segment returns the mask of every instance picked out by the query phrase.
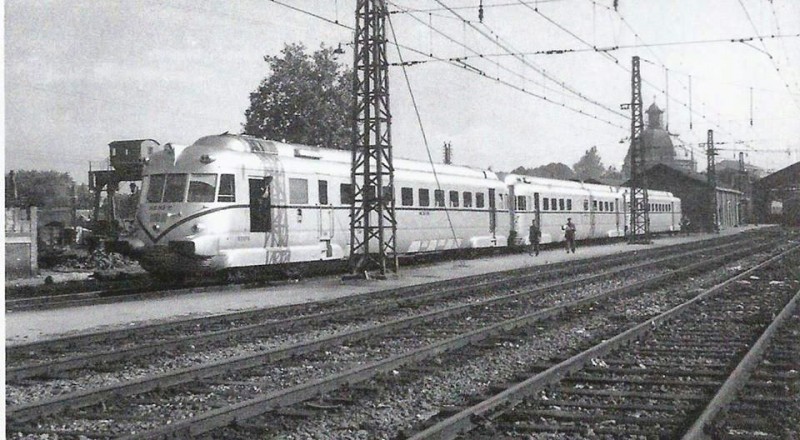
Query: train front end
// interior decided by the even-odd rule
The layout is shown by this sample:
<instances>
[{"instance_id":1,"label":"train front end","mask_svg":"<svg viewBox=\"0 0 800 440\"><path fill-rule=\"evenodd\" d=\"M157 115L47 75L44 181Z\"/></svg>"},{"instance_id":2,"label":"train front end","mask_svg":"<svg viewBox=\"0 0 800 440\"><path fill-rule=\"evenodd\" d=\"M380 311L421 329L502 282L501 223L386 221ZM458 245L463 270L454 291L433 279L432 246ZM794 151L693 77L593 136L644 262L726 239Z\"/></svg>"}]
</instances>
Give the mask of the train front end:
<instances>
[{"instance_id":1,"label":"train front end","mask_svg":"<svg viewBox=\"0 0 800 440\"><path fill-rule=\"evenodd\" d=\"M202 138L189 147L167 144L163 151L152 156L145 168L142 195L137 211L135 237L129 244L142 267L159 278L183 278L187 276L212 274L226 268L226 262L220 252L220 242L226 240L241 221L246 205L236 203L236 168L237 154L206 138Z\"/></svg>"}]
</instances>

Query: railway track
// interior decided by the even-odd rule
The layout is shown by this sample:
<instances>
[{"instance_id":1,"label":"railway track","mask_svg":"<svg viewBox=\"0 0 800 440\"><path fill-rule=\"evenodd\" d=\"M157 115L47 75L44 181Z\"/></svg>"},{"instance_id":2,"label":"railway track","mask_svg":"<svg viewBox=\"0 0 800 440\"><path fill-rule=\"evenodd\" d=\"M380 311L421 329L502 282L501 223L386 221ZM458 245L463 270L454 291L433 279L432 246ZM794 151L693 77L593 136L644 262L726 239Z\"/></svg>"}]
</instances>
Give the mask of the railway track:
<instances>
[{"instance_id":1,"label":"railway track","mask_svg":"<svg viewBox=\"0 0 800 440\"><path fill-rule=\"evenodd\" d=\"M264 336L289 329L293 332L334 320L344 321L359 314L379 314L405 307L415 309L455 297L464 301L464 287L471 286L470 297L479 298L489 294L495 287L514 288L509 279L522 286L573 277L610 268L614 269L577 282L596 280L636 268L643 271L649 267L672 265L699 252L703 255L715 254L733 248L748 246L748 238L744 241L725 242L717 246L696 249L695 245L687 247L684 254L670 255L680 248L674 248L644 256L640 254L623 255L602 260L591 259L584 264L570 266L561 264L546 268L519 269L493 274L422 285L313 304L227 314L214 317L196 318L120 330L68 337L36 343L7 347L6 379L12 381L41 376L52 376L68 370L132 358L191 345L208 344L220 341L227 343L234 338Z\"/></svg>"},{"instance_id":2,"label":"railway track","mask_svg":"<svg viewBox=\"0 0 800 440\"><path fill-rule=\"evenodd\" d=\"M140 414L127 414L130 410L120 406L117 396L132 395L127 403L137 408L150 407L140 401L152 399L153 392L180 395L187 392L195 396L198 388L213 389L225 388L220 396L214 396L212 406L221 405L227 394L235 394L240 401L241 388L261 386L278 390L270 394L267 405L285 406L318 394L336 389L344 383L358 382L381 372L390 371L408 362L414 362L487 338L493 331L502 333L509 328L528 325L550 316L562 314L566 309L597 302L606 296L622 295L633 289L642 289L645 283L634 286L627 286L588 298L576 299L560 299L564 304L542 309L542 304L528 304L527 314L509 319L509 315L518 314L520 294L507 295L506 306L495 306L493 310L485 303L469 306L461 305L459 312L434 312L384 323L382 331L371 328L359 330L360 336L353 334L339 335L279 353L275 351L268 355L260 354L233 361L227 360L145 380L134 381L105 389L74 393L59 402L15 407L10 407L7 420L18 432L36 433L38 428L24 425L25 420L33 420L47 414L53 414L67 407L75 408L96 406L85 410L89 414L95 413L98 402L104 417L123 419L116 431L95 434L100 437L117 435L121 432L143 429L141 424L123 421L131 419L138 420L144 416ZM325 361L314 357L324 357L325 350L351 344L368 337L379 340L376 354L375 342L366 344L364 349L353 350L353 356L324 380L297 373L297 360L281 364L279 360L291 356L304 356L302 364L306 366L318 365L325 370ZM266 362L278 364L267 373L261 372L262 381L244 380L236 376L244 369L264 366ZM447 341L424 348L425 354L405 355L409 342L432 339ZM401 334L397 345L403 348L386 358L386 337L398 338L396 331L414 329L404 342ZM204 426L206 430L229 421L224 414L218 417L212 417L205 422L193 420L192 426ZM471 323L472 331L457 326L448 332L443 324L455 317ZM429 335L420 339L420 330L414 322L429 324ZM275 376L298 377L294 382L280 383L270 379ZM663 277L649 278L649 282L663 282L677 273L668 271ZM359 363L358 356L370 367L347 369L353 363ZM232 378L220 378L221 372L237 371ZM237 419L252 409L235 410ZM382 361L366 362L370 357L382 357ZM265 403L261 401L256 406L263 412ZM161 436L157 431L151 431L146 436ZM708 257L700 257L704 265L709 264ZM83 409L73 416L85 416ZM487 333L484 328L495 328ZM88 418L100 417L96 413ZM260 377L257 372L250 377ZM501 324L491 325L499 320Z\"/></svg>"},{"instance_id":3,"label":"railway track","mask_svg":"<svg viewBox=\"0 0 800 440\"><path fill-rule=\"evenodd\" d=\"M71 307L112 303L195 293L215 289L262 287L266 285L273 285L283 282L279 279L251 280L244 279L234 282L226 279L222 281L211 279L195 281L188 281L180 285L158 281L143 275L137 275L123 281L89 282L85 288L69 287L79 291L68 293L53 293L55 286L49 286L46 294L19 293L7 295L5 306L7 311L17 311ZM674 248L692 247L699 248L712 240L720 244L737 239L735 234L724 238L714 238L696 242L643 250L638 253L644 257L651 255L662 255ZM742 235L762 233L764 231L753 231ZM591 260L603 261L603 258L595 258ZM556 266L566 266L565 262Z\"/></svg>"},{"instance_id":4,"label":"railway track","mask_svg":"<svg viewBox=\"0 0 800 440\"><path fill-rule=\"evenodd\" d=\"M783 336L773 351L784 366L783 347L790 346L790 351L797 359L797 303L800 299L799 280L786 281L798 275L791 270L800 262L796 247L653 318L557 363L539 365L530 377L476 403L414 435L411 439L486 438L501 435L505 438L524 438L539 434L547 438L673 438L700 439L708 432L724 430L730 433L748 432L735 427L743 418L735 415L737 407L745 409L748 415L756 408L764 415L770 404L792 400L779 396L782 385L760 380L746 380L779 327L794 318L794 330ZM709 423L745 383L761 388L762 399L751 399L746 394L722 420ZM767 373L765 377L797 382L796 370L794 375ZM773 438L799 434L796 425ZM772 363L767 360L759 365L771 371ZM797 408L798 398L795 387L793 405ZM791 263L780 263L791 256Z\"/></svg>"}]
</instances>

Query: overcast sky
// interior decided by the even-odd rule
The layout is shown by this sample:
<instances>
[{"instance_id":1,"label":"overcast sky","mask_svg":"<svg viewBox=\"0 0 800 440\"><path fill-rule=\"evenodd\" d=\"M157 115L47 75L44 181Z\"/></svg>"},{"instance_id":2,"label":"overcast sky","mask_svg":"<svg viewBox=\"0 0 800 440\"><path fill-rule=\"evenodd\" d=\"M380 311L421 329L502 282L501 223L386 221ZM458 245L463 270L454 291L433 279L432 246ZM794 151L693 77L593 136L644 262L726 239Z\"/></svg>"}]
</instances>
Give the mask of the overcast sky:
<instances>
[{"instance_id":1,"label":"overcast sky","mask_svg":"<svg viewBox=\"0 0 800 440\"><path fill-rule=\"evenodd\" d=\"M643 93L645 108L654 102L667 111L670 129L693 150L702 170L706 161L696 143L705 142L707 129L715 129L715 141L731 142L723 147L749 152L747 162L774 170L800 159L800 0L620 0L618 13L610 7L614 0L484 0L484 23L478 23L477 0L391 0L391 19L399 43L423 53L401 49L405 61L427 61L406 69L435 161L441 159L442 142L451 141L455 163L506 171L521 165L529 168L557 161L572 165L590 148L596 145L605 164L620 167L628 145L629 115L618 106L629 101L631 56L642 56ZM114 140L144 138L187 145L207 134L241 131L249 94L268 73L262 56L278 54L285 43L300 42L310 47L345 45L341 63L351 66L355 0L284 0L280 1L341 24L331 23L267 0L186 0L163 1L7 0L5 4L5 169L50 169L68 172L85 183L89 160L99 164L108 154L107 144ZM400 67L390 67L392 129L395 157L420 158L427 154ZM739 43L706 41L780 34L794 36ZM466 56L472 71L430 58L427 53L442 60ZM596 53L588 47L651 45ZM562 54L532 54L555 49L581 50ZM734 159L736 151L722 151L720 159ZM751 151L790 149L791 154ZM389 47L390 60L398 60L395 47ZM669 103L664 95L669 76Z\"/></svg>"}]
</instances>

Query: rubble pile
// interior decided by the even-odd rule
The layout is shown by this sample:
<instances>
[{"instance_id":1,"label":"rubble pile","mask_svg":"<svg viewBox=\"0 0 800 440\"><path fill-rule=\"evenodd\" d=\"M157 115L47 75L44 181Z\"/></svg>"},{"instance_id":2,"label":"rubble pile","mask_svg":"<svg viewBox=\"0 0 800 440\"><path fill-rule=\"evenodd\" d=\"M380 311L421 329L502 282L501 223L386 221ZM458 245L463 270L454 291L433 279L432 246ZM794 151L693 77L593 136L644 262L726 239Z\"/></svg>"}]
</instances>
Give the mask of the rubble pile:
<instances>
[{"instance_id":1,"label":"rubble pile","mask_svg":"<svg viewBox=\"0 0 800 440\"><path fill-rule=\"evenodd\" d=\"M99 249L93 251L75 250L71 249L56 253L53 253L46 258L46 261L40 261L44 267L49 267L57 271L86 270L101 270L118 269L137 264L134 260L117 253L109 252Z\"/></svg>"}]
</instances>

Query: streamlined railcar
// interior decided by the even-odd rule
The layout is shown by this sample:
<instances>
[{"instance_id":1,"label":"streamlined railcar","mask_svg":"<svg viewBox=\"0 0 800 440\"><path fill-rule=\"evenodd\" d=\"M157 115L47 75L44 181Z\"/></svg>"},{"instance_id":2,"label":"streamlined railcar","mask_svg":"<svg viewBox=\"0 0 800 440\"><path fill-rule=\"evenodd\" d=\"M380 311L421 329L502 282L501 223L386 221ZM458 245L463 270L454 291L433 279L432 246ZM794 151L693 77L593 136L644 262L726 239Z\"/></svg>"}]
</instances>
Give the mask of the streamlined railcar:
<instances>
[{"instance_id":1,"label":"streamlined railcar","mask_svg":"<svg viewBox=\"0 0 800 440\"><path fill-rule=\"evenodd\" d=\"M145 168L142 195L136 218L136 236L130 243L144 269L157 274L188 275L238 268L326 261L340 261L349 257L349 216L353 190L350 180L350 152L269 141L248 136L224 134L204 137L187 147L167 144L162 152L154 154ZM430 164L395 159L395 185L389 196L394 197L397 225L396 248L399 255L506 246L509 231L507 202L507 188L491 171L448 165L435 165L435 175Z\"/></svg>"},{"instance_id":2,"label":"streamlined railcar","mask_svg":"<svg viewBox=\"0 0 800 440\"><path fill-rule=\"evenodd\" d=\"M510 227L514 234L514 242L518 245L529 244L528 229L532 221L536 220L540 226L542 244L565 241L563 227L569 217L576 226L576 239L585 240L622 237L626 235L629 222L628 188L620 188L611 186L516 175L511 174L505 177L505 182L508 186L511 203L510 212ZM649 190L648 194L650 211L650 231L654 233L672 232L680 230L680 199L667 192Z\"/></svg>"}]
</instances>

